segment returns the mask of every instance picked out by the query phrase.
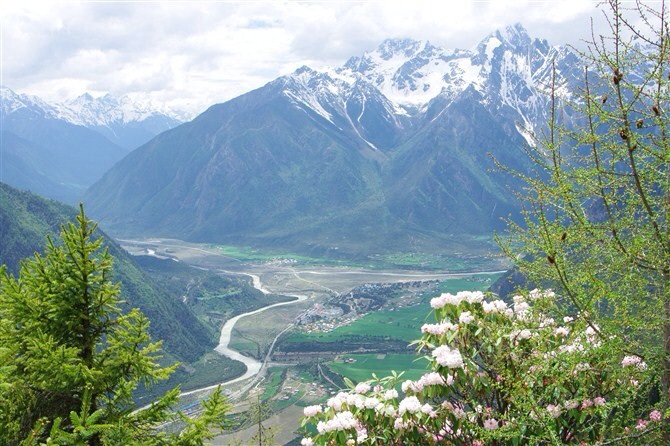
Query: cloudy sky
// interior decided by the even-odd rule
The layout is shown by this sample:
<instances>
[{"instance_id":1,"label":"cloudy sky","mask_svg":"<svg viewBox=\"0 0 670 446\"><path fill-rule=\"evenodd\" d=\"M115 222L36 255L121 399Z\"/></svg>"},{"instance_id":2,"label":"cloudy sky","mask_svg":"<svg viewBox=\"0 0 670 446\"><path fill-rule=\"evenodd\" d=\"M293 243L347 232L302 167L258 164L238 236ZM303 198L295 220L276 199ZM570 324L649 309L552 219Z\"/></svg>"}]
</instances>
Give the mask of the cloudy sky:
<instances>
[{"instance_id":1,"label":"cloudy sky","mask_svg":"<svg viewBox=\"0 0 670 446\"><path fill-rule=\"evenodd\" d=\"M363 1L332 0L296 1L29 1L2 2L0 10L1 34L0 83L16 92L37 95L47 100L60 101L88 92L95 96L107 93L149 99L163 105L196 113L215 103L227 100L262 85L303 65L319 68L342 65L349 57L374 49L384 38L403 37L424 40L443 47L469 49L494 30L516 23L522 23L533 37L546 38L550 44L576 43L590 34L590 17L600 17L596 2L588 0L529 1L501 0L483 1L447 0Z\"/></svg>"}]
</instances>

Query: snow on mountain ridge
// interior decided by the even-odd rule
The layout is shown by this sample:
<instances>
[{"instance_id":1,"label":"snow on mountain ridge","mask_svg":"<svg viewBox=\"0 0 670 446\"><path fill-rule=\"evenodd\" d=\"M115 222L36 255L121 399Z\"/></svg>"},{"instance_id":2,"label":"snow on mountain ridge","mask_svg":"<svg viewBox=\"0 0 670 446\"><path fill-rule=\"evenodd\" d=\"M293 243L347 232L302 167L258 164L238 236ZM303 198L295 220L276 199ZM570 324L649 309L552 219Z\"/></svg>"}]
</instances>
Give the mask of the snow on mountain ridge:
<instances>
[{"instance_id":1,"label":"snow on mountain ridge","mask_svg":"<svg viewBox=\"0 0 670 446\"><path fill-rule=\"evenodd\" d=\"M126 95L117 98L109 94L96 98L87 93L58 105L60 117L74 123L87 126L92 126L96 125L105 126L116 123L127 124L133 122L140 122L155 116L166 116L177 121L181 121L179 115L148 101L135 100Z\"/></svg>"},{"instance_id":2,"label":"snow on mountain ridge","mask_svg":"<svg viewBox=\"0 0 670 446\"><path fill-rule=\"evenodd\" d=\"M477 92L478 100L493 113L521 123L517 131L527 138L538 123L544 122L547 105L547 94L555 63L557 67L557 94L567 95L571 84L578 80L575 71L579 58L566 47L551 46L544 40L531 38L523 27L517 24L491 33L471 50L445 49L427 42L408 39L386 39L374 50L350 58L340 67L317 71L304 67L285 77L293 101L302 103L340 128L352 126L358 133L364 126L361 122L367 102L374 101L376 110L383 106L385 122L405 122L404 118L419 117L436 104L444 109L469 90ZM436 118L433 107L431 117Z\"/></svg>"},{"instance_id":3,"label":"snow on mountain ridge","mask_svg":"<svg viewBox=\"0 0 670 446\"><path fill-rule=\"evenodd\" d=\"M18 94L6 87L0 85L0 110L3 116L17 111L24 108L49 116L57 112L54 107L41 99L39 97L25 94Z\"/></svg>"},{"instance_id":4,"label":"snow on mountain ridge","mask_svg":"<svg viewBox=\"0 0 670 446\"><path fill-rule=\"evenodd\" d=\"M180 123L185 120L181 113L169 110L147 101L134 100L127 95L117 98L109 94L96 98L87 93L62 103L49 103L36 96L16 93L7 87L2 86L0 90L1 103L0 107L4 116L24 108L49 118L64 120L72 124L89 127L94 126L100 126L107 127L114 124L126 124L134 122L140 122L153 117L166 117Z\"/></svg>"},{"instance_id":5,"label":"snow on mountain ridge","mask_svg":"<svg viewBox=\"0 0 670 446\"><path fill-rule=\"evenodd\" d=\"M453 99L470 85L486 97L499 96L502 103L518 108L523 105L515 96L519 91L524 96L546 79L549 58L564 57L564 52L549 46L545 40L532 39L520 24L492 33L485 38L472 50L446 49L435 46L429 42L406 39L388 39L382 42L377 49L352 57L341 67L326 70L332 79L339 79L340 85L330 85L331 93L341 96L346 94L353 84L363 78L376 87L399 110L421 110L432 100L441 95Z\"/></svg>"}]
</instances>

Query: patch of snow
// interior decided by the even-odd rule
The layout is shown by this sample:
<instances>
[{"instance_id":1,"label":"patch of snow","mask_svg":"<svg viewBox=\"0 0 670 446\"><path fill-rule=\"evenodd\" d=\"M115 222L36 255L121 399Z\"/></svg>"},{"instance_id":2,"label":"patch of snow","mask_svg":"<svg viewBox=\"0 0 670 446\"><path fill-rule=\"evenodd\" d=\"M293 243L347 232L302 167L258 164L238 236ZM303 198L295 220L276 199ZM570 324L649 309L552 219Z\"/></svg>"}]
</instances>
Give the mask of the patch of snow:
<instances>
[{"instance_id":1,"label":"patch of snow","mask_svg":"<svg viewBox=\"0 0 670 446\"><path fill-rule=\"evenodd\" d=\"M494 50L498 47L503 44L502 43L497 37L493 36L486 43L485 53L487 57L488 61L489 61L493 60Z\"/></svg>"}]
</instances>

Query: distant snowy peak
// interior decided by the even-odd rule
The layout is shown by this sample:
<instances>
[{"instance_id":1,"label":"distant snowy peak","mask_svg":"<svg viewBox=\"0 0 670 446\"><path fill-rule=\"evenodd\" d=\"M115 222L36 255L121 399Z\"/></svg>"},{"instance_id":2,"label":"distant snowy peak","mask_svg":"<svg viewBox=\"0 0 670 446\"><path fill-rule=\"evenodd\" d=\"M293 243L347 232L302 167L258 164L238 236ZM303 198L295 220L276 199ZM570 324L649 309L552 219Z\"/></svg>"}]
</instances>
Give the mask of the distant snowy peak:
<instances>
[{"instance_id":1,"label":"distant snowy peak","mask_svg":"<svg viewBox=\"0 0 670 446\"><path fill-rule=\"evenodd\" d=\"M0 85L0 116L4 117L5 116L23 109L44 116L50 116L56 113L56 109L39 98L38 97L25 94L18 94L6 87Z\"/></svg>"},{"instance_id":2,"label":"distant snowy peak","mask_svg":"<svg viewBox=\"0 0 670 446\"><path fill-rule=\"evenodd\" d=\"M24 109L48 118L61 119L73 124L89 127L98 126L106 126L142 122L149 119L159 118L163 120L174 121L174 125L185 121L183 114L156 105L146 101L136 101L127 96L116 98L109 94L96 98L86 93L74 99L61 103L48 103L38 97L25 94L18 94L3 85L0 89L0 111L5 116L20 110Z\"/></svg>"},{"instance_id":3,"label":"distant snowy peak","mask_svg":"<svg viewBox=\"0 0 670 446\"><path fill-rule=\"evenodd\" d=\"M140 122L157 117L166 117L178 122L182 121L179 114L175 113L149 102L134 100L127 96L115 97L109 94L96 98L87 93L58 106L60 117L74 123L89 126L108 126L112 124L126 124L134 122Z\"/></svg>"}]
</instances>

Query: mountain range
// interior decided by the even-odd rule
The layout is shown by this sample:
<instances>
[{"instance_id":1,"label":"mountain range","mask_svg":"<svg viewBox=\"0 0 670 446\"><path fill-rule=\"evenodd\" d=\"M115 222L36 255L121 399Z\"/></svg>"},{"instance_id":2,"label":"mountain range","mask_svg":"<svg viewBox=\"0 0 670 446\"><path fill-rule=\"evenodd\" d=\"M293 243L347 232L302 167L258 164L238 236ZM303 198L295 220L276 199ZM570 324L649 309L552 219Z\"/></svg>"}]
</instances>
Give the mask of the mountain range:
<instances>
[{"instance_id":1,"label":"mountain range","mask_svg":"<svg viewBox=\"0 0 670 446\"><path fill-rule=\"evenodd\" d=\"M0 86L0 129L3 155L0 167L0 180L18 187L67 203L73 203L80 200L85 190L115 163L135 148L146 142L161 132L182 123L180 115L160 109L150 104L136 103L126 96L118 99L108 95L96 98L86 94L65 103L50 104L37 97L23 94L17 94L8 88Z\"/></svg>"},{"instance_id":2,"label":"mountain range","mask_svg":"<svg viewBox=\"0 0 670 446\"><path fill-rule=\"evenodd\" d=\"M229 244L244 244L312 252L356 255L387 250L451 250L461 241L503 227L502 218L519 214L513 190L520 187L511 176L495 168L492 157L512 169L524 171L530 166L523 149L545 122L553 75L560 94L578 81L581 71L578 56L565 47L551 46L544 40L531 38L522 26L517 25L489 34L473 50L443 49L427 42L407 39L388 39L373 51L349 59L342 67L318 71L306 66L225 103L214 105L191 121L160 134L122 159L85 193L85 200L92 215L114 234L128 236L152 235Z\"/></svg>"}]
</instances>

